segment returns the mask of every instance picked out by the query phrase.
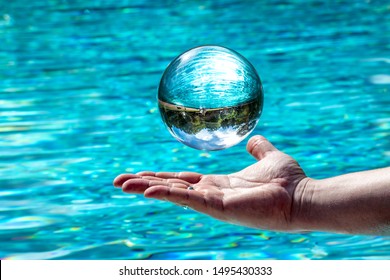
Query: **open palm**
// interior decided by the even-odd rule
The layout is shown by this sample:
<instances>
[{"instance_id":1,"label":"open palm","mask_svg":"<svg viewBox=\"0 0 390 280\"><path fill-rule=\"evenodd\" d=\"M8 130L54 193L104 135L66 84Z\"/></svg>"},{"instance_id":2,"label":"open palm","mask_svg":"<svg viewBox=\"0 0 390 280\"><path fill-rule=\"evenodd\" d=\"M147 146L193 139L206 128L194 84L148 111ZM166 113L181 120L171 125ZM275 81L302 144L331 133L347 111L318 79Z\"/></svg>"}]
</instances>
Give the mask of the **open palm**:
<instances>
[{"instance_id":1,"label":"open palm","mask_svg":"<svg viewBox=\"0 0 390 280\"><path fill-rule=\"evenodd\" d=\"M145 197L166 200L181 205L185 205L195 210L209 215L221 220L237 224L258 228L280 230L292 230L295 208L299 208L299 199L295 193L297 186L305 183L306 176L296 161L291 157L279 151L262 136L255 136L248 141L247 150L259 161L238 172L227 175L206 175L190 172L152 172L146 171L135 174L123 174L114 179L114 185L129 193L144 193Z\"/></svg>"}]
</instances>

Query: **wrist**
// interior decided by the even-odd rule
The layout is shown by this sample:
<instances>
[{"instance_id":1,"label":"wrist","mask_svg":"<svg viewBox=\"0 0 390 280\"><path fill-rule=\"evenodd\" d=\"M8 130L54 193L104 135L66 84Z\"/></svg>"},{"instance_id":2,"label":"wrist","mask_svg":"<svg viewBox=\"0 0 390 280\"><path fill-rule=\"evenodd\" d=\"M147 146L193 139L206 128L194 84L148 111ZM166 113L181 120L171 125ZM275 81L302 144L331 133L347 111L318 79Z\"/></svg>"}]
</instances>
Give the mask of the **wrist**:
<instances>
[{"instance_id":1,"label":"wrist","mask_svg":"<svg viewBox=\"0 0 390 280\"><path fill-rule=\"evenodd\" d=\"M308 177L304 177L296 186L293 196L291 215L292 217L292 229L296 231L308 231L315 230L315 212L313 212L316 196L316 191L318 190L315 185L318 185L318 180L313 179Z\"/></svg>"},{"instance_id":2,"label":"wrist","mask_svg":"<svg viewBox=\"0 0 390 280\"><path fill-rule=\"evenodd\" d=\"M291 217L291 229L298 231L320 231L335 232L351 234L390 234L390 205L389 201L390 197L390 168L386 168L371 171L357 172L319 180L315 180L307 177L303 179L297 184L292 196Z\"/></svg>"}]
</instances>

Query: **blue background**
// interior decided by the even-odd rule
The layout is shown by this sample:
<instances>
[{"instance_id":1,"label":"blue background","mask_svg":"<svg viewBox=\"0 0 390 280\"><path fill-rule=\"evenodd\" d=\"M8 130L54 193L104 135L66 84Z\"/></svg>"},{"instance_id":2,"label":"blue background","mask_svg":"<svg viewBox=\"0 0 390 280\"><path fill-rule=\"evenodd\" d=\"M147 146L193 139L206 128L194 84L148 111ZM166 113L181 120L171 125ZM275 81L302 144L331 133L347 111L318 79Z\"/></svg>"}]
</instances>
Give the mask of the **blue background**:
<instances>
[{"instance_id":1,"label":"blue background","mask_svg":"<svg viewBox=\"0 0 390 280\"><path fill-rule=\"evenodd\" d=\"M191 149L173 139L163 125L157 107L157 87L162 74L169 62L180 53L197 45L214 44L225 46L238 51L255 66L263 82L265 102L262 117L253 134L261 134L267 137L280 149L293 156L310 176L318 179L355 171L390 166L390 4L386 1L346 0L342 1L161 1L12 0L0 3L0 257L7 259L372 259L390 259L390 238L377 236L352 236L323 233L286 234L233 226L171 204L126 194L112 187L112 178L121 173L145 170L194 171L205 173L232 173L254 162L245 150L245 142L224 151L204 152Z\"/></svg>"}]
</instances>

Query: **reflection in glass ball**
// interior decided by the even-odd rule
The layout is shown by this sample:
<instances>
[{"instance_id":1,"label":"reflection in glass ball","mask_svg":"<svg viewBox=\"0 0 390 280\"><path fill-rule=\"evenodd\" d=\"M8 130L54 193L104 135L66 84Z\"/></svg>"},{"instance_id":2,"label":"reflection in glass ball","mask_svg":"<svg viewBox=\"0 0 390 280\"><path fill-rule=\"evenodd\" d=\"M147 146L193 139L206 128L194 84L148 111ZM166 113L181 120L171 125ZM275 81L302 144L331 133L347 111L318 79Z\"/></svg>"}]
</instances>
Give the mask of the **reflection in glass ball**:
<instances>
[{"instance_id":1,"label":"reflection in glass ball","mask_svg":"<svg viewBox=\"0 0 390 280\"><path fill-rule=\"evenodd\" d=\"M192 49L182 54L173 60L164 72L160 84L158 94L159 109L163 120L172 135L179 141L193 148L204 150L221 150L235 145L243 140L255 127L261 114L263 105L263 93L260 79L254 67L243 56L232 50L218 46L200 46Z\"/></svg>"}]
</instances>

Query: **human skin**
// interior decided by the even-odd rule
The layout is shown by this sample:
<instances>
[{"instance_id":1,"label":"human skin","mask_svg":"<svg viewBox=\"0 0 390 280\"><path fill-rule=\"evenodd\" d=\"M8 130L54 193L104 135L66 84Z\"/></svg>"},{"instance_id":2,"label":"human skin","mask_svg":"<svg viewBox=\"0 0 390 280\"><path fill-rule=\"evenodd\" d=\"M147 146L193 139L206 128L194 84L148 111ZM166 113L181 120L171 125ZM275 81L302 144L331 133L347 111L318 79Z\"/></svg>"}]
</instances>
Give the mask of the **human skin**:
<instances>
[{"instance_id":1,"label":"human skin","mask_svg":"<svg viewBox=\"0 0 390 280\"><path fill-rule=\"evenodd\" d=\"M122 174L115 178L114 185L121 188L125 193L143 193L145 197L169 201L180 205L184 205L223 221L249 227L280 231L323 231L356 234L390 234L390 167L375 170L352 173L326 179L318 180L307 177L297 162L290 156L278 150L264 136L254 136L248 142L246 150L259 161L238 172L227 175L206 175L190 172L155 172L145 171L134 174Z\"/></svg>"}]
</instances>

